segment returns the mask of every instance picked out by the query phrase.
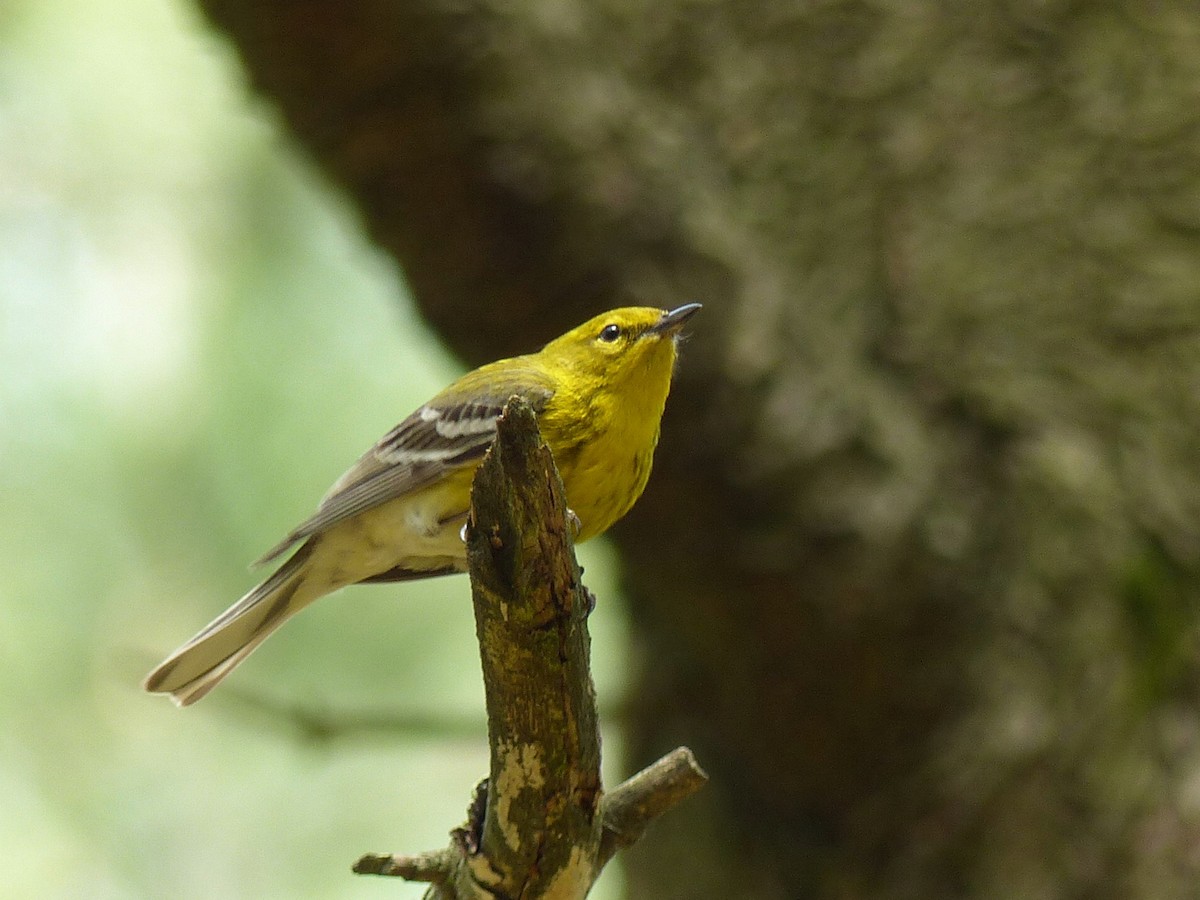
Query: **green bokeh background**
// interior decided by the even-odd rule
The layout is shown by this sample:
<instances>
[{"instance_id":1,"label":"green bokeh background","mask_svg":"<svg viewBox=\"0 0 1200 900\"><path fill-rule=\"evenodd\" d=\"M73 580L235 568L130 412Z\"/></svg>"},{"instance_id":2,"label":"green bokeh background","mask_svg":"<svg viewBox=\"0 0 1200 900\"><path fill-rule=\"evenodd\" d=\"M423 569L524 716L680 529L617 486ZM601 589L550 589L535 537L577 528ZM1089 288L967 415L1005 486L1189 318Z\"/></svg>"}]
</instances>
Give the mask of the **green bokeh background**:
<instances>
[{"instance_id":1,"label":"green bokeh background","mask_svg":"<svg viewBox=\"0 0 1200 900\"><path fill-rule=\"evenodd\" d=\"M326 488L366 446L460 370L415 317L396 266L366 243L353 211L289 143L271 109L249 95L235 57L182 0L24 0L0 3L0 872L0 898L420 897L421 887L351 876L349 864L364 851L414 852L444 846L486 764L482 694L466 578L346 591L291 622L212 697L185 712L138 690L144 671L253 584L245 565L309 512ZM601 709L619 702L627 642L608 549L599 541L580 552L601 605L591 622ZM300 704L321 714L430 714L431 726L317 737L263 706ZM605 732L607 780L619 777L617 735ZM616 870L595 896L615 896Z\"/></svg>"}]
</instances>

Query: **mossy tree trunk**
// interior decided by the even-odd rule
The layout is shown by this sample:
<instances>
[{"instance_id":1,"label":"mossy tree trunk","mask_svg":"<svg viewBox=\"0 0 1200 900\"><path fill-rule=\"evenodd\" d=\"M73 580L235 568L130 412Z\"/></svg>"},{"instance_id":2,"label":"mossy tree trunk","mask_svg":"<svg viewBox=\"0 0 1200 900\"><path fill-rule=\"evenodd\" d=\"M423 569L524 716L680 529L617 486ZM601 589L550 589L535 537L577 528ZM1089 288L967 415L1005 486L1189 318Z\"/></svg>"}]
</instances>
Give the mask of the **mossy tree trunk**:
<instances>
[{"instance_id":1,"label":"mossy tree trunk","mask_svg":"<svg viewBox=\"0 0 1200 900\"><path fill-rule=\"evenodd\" d=\"M606 305L705 302L681 366L650 491L619 530L642 660L631 732L636 764L686 741L713 777L686 823L653 831L628 857L635 898L1193 897L1200 873L1197 623L1200 533L1200 23L1191 0L1147 2L733 2L517 2L201 0L212 21L235 41L256 88L276 103L299 141L357 204L373 237L402 263L422 310L472 362L535 346Z\"/></svg>"}]
</instances>

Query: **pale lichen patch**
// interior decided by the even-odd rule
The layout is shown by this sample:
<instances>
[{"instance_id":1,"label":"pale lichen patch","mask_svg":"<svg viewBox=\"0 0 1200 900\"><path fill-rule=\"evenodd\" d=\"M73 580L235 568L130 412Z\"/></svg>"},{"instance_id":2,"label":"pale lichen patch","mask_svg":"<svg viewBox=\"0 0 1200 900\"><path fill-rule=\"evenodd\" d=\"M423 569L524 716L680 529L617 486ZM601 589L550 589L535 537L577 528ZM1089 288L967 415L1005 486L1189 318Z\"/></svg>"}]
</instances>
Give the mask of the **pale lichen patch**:
<instances>
[{"instance_id":1,"label":"pale lichen patch","mask_svg":"<svg viewBox=\"0 0 1200 900\"><path fill-rule=\"evenodd\" d=\"M494 795L496 799L496 822L507 845L519 851L521 844L520 828L510 818L511 805L521 792L528 789L541 790L545 784L544 764L539 748L533 744L524 743L513 745L502 744L498 749L501 761L499 774L494 787Z\"/></svg>"},{"instance_id":2,"label":"pale lichen patch","mask_svg":"<svg viewBox=\"0 0 1200 900\"><path fill-rule=\"evenodd\" d=\"M542 900L581 900L586 897L594 879L593 860L580 846L573 846L566 864L554 874L541 895Z\"/></svg>"}]
</instances>

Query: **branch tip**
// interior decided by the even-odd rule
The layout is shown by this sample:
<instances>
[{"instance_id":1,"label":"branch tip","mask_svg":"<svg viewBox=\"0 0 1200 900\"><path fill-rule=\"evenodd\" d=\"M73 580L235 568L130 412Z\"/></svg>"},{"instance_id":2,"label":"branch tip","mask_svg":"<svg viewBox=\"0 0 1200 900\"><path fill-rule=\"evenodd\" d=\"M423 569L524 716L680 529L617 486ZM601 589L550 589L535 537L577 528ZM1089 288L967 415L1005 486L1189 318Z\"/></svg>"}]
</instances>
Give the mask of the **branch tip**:
<instances>
[{"instance_id":1,"label":"branch tip","mask_svg":"<svg viewBox=\"0 0 1200 900\"><path fill-rule=\"evenodd\" d=\"M603 804L603 833L599 855L602 866L620 849L631 845L639 839L651 822L672 809L707 783L708 777L689 748L680 747L629 778L605 797Z\"/></svg>"}]
</instances>

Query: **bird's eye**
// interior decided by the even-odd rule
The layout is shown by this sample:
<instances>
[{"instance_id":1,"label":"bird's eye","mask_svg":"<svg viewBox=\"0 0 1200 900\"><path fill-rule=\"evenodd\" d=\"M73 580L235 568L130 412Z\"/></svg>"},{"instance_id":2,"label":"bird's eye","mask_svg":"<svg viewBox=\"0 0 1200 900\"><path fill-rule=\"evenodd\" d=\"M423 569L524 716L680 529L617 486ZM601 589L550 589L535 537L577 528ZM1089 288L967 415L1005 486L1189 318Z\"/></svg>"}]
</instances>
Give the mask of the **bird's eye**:
<instances>
[{"instance_id":1,"label":"bird's eye","mask_svg":"<svg viewBox=\"0 0 1200 900\"><path fill-rule=\"evenodd\" d=\"M621 329L619 325L613 324L609 324L604 327L600 333L599 338L602 341L611 343L616 341L621 335Z\"/></svg>"}]
</instances>

